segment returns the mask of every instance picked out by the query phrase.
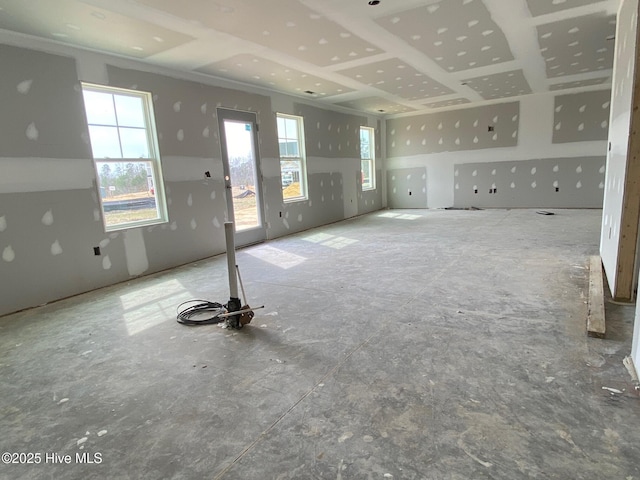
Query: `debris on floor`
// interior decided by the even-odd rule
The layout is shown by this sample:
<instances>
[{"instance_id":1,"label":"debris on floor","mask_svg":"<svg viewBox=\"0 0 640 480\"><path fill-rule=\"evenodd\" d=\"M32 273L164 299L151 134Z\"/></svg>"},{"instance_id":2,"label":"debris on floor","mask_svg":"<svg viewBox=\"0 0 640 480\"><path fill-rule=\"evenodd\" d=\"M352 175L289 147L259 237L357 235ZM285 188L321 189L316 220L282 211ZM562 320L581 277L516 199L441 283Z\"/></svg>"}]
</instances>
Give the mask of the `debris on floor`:
<instances>
[{"instance_id":1,"label":"debris on floor","mask_svg":"<svg viewBox=\"0 0 640 480\"><path fill-rule=\"evenodd\" d=\"M543 215L555 215L555 213L544 210L540 210L535 212L538 214Z\"/></svg>"},{"instance_id":2,"label":"debris on floor","mask_svg":"<svg viewBox=\"0 0 640 480\"><path fill-rule=\"evenodd\" d=\"M601 388L608 391L612 394L622 394L623 392L621 390L604 386Z\"/></svg>"}]
</instances>

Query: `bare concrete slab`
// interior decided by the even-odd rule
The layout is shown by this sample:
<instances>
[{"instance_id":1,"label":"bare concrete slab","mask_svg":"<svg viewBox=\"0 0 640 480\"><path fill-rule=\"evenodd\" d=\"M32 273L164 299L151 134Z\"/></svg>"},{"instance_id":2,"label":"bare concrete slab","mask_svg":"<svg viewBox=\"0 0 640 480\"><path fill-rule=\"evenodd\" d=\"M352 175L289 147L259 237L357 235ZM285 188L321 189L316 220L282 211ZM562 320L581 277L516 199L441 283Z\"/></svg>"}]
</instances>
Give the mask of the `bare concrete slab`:
<instances>
[{"instance_id":1,"label":"bare concrete slab","mask_svg":"<svg viewBox=\"0 0 640 480\"><path fill-rule=\"evenodd\" d=\"M561 479L640 478L640 401L622 360L630 353L634 308L607 303L607 339L595 339L584 335L589 285L589 258L598 253L600 210L556 210L553 216L537 215L534 210L386 210L244 249L236 254L250 305L266 304L246 328L235 332L215 325L188 327L175 322L176 306L188 299L228 300L226 257L216 257L0 319L0 451L42 454L39 464L0 464L1 479L86 478L265 480L270 479ZM71 457L70 464L44 459L46 453Z\"/></svg>"}]
</instances>

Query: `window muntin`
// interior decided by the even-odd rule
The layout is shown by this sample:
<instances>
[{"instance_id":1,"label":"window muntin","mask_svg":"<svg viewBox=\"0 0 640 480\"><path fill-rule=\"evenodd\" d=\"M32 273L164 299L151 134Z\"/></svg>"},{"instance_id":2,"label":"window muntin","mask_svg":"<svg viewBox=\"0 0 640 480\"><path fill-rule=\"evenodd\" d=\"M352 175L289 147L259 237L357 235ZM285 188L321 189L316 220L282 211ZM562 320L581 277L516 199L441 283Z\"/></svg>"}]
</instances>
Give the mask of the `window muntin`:
<instances>
[{"instance_id":1,"label":"window muntin","mask_svg":"<svg viewBox=\"0 0 640 480\"><path fill-rule=\"evenodd\" d=\"M278 140L280 156L281 182L284 202L305 200L308 199L308 192L306 172L306 159L304 153L303 117L281 114L277 114L277 122Z\"/></svg>"},{"instance_id":2,"label":"window muntin","mask_svg":"<svg viewBox=\"0 0 640 480\"><path fill-rule=\"evenodd\" d=\"M103 220L106 231L111 231L146 225L167 222L167 212L162 179L161 164L158 150L151 98L149 93L83 83L83 95L93 157L97 176Z\"/></svg>"},{"instance_id":3,"label":"window muntin","mask_svg":"<svg viewBox=\"0 0 640 480\"><path fill-rule=\"evenodd\" d=\"M371 190L375 189L375 137L373 128L361 126L360 131L361 172L362 190Z\"/></svg>"}]
</instances>

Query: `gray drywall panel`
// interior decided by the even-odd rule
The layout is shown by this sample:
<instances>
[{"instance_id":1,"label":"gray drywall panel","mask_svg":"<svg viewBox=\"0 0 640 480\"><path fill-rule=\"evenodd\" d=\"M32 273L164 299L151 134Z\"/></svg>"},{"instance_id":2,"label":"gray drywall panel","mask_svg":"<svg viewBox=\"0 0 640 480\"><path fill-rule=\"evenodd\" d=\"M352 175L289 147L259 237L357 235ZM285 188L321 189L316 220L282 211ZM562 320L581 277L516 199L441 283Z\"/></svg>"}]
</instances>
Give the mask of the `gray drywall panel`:
<instances>
[{"instance_id":1,"label":"gray drywall panel","mask_svg":"<svg viewBox=\"0 0 640 480\"><path fill-rule=\"evenodd\" d=\"M225 211L224 204L216 192L224 191L223 181L167 182L169 223L141 228L109 233L104 232L95 191L89 189L77 190L0 194L0 271L4 279L0 295L0 315L108 285L139 275L151 273L223 252L225 248L223 227ZM101 247L100 256L94 255L93 247Z\"/></svg>"},{"instance_id":2,"label":"gray drywall panel","mask_svg":"<svg viewBox=\"0 0 640 480\"><path fill-rule=\"evenodd\" d=\"M488 100L513 96L519 96L532 93L532 91L522 69L505 72L485 75L479 77L469 78L462 81L477 92L485 99Z\"/></svg>"},{"instance_id":3,"label":"gray drywall panel","mask_svg":"<svg viewBox=\"0 0 640 480\"><path fill-rule=\"evenodd\" d=\"M256 112L259 125L268 132L275 132L275 120L272 115L269 97L177 79L161 75L116 67L108 65L107 69L110 85L114 86L152 92L161 156L167 155L201 157L220 157L220 148L216 107ZM273 139L260 144L262 154L273 156L278 154L277 141Z\"/></svg>"},{"instance_id":4,"label":"gray drywall panel","mask_svg":"<svg viewBox=\"0 0 640 480\"><path fill-rule=\"evenodd\" d=\"M340 172L326 173L314 173L308 175L309 199L305 201L283 203L280 210L270 212L272 227L274 236L281 236L309 229L321 225L345 219L344 206L343 183L343 176Z\"/></svg>"},{"instance_id":5,"label":"gray drywall panel","mask_svg":"<svg viewBox=\"0 0 640 480\"><path fill-rule=\"evenodd\" d=\"M537 16L555 13L559 11L579 7L599 2L600 0L564 0L560 1L556 0L527 0L528 7L532 15L533 16Z\"/></svg>"},{"instance_id":6,"label":"gray drywall panel","mask_svg":"<svg viewBox=\"0 0 640 480\"><path fill-rule=\"evenodd\" d=\"M600 156L588 157L536 159L513 162L497 162L456 164L454 168L454 206L463 208L474 207L514 208L518 207L529 208L601 208L604 188L605 158Z\"/></svg>"},{"instance_id":7,"label":"gray drywall panel","mask_svg":"<svg viewBox=\"0 0 640 480\"><path fill-rule=\"evenodd\" d=\"M2 277L2 287L0 291L0 315L45 303L116 282L126 278L126 264L122 244L111 234L105 234L98 211L98 201L93 189L0 194L0 273ZM93 246L102 246L103 256L94 256Z\"/></svg>"},{"instance_id":8,"label":"gray drywall panel","mask_svg":"<svg viewBox=\"0 0 640 480\"><path fill-rule=\"evenodd\" d=\"M358 195L358 214L363 214L372 212L383 208L382 186L383 178L381 169L377 169L375 173L376 177L376 189L361 191Z\"/></svg>"},{"instance_id":9,"label":"gray drywall panel","mask_svg":"<svg viewBox=\"0 0 640 480\"><path fill-rule=\"evenodd\" d=\"M387 120L387 157L397 157L451 151L476 150L490 148L516 146L518 142L519 101L478 107L391 119ZM489 127L493 127L493 131L489 131Z\"/></svg>"},{"instance_id":10,"label":"gray drywall panel","mask_svg":"<svg viewBox=\"0 0 640 480\"><path fill-rule=\"evenodd\" d=\"M4 66L0 78L0 104L3 112L0 116L0 157L24 157L47 158L85 159L91 157L81 89L78 81L75 60L71 58L34 51L6 45L0 45L0 64Z\"/></svg>"},{"instance_id":11,"label":"gray drywall panel","mask_svg":"<svg viewBox=\"0 0 640 480\"><path fill-rule=\"evenodd\" d=\"M608 138L611 146L607 156L607 169L606 173L600 253L611 291L616 292L619 247L620 243L626 178L627 174L627 158L629 151L629 138L631 126L631 109L634 102L633 96L634 84L637 80L636 67L637 43L636 38L638 25L637 20L638 0L623 0L619 12L619 21L615 46L616 50L613 81L609 134Z\"/></svg>"},{"instance_id":12,"label":"gray drywall panel","mask_svg":"<svg viewBox=\"0 0 640 480\"><path fill-rule=\"evenodd\" d=\"M484 2L464 0L447 0L392 13L376 20L381 26L404 40L408 45L421 51L435 61L446 71L461 71L510 61L514 58L505 35L493 19Z\"/></svg>"},{"instance_id":13,"label":"gray drywall panel","mask_svg":"<svg viewBox=\"0 0 640 480\"><path fill-rule=\"evenodd\" d=\"M360 126L368 126L366 117L340 113L298 103L294 105L295 115L303 117L306 153L307 157L343 158L347 157L360 158Z\"/></svg>"},{"instance_id":14,"label":"gray drywall panel","mask_svg":"<svg viewBox=\"0 0 640 480\"><path fill-rule=\"evenodd\" d=\"M225 250L224 223L226 219L226 206L224 198L224 184L223 179L210 179L195 181L167 182L166 186L168 201L169 223L144 228L144 239L150 272L161 270L210 256Z\"/></svg>"},{"instance_id":15,"label":"gray drywall panel","mask_svg":"<svg viewBox=\"0 0 640 480\"><path fill-rule=\"evenodd\" d=\"M561 20L537 26L538 40L546 65L547 78L557 78L569 75L576 75L588 72L604 71L610 69L613 63L613 47L601 47L605 40L611 36L615 36L616 24L616 19L614 15L608 15L603 12Z\"/></svg>"},{"instance_id":16,"label":"gray drywall panel","mask_svg":"<svg viewBox=\"0 0 640 480\"><path fill-rule=\"evenodd\" d=\"M418 167L416 168L392 169L387 171L387 200L389 208L427 208L427 171L426 167Z\"/></svg>"},{"instance_id":17,"label":"gray drywall panel","mask_svg":"<svg viewBox=\"0 0 640 480\"><path fill-rule=\"evenodd\" d=\"M601 140L606 140L608 136L609 118L611 98L611 89L564 95L555 96L553 143L562 143Z\"/></svg>"}]
</instances>

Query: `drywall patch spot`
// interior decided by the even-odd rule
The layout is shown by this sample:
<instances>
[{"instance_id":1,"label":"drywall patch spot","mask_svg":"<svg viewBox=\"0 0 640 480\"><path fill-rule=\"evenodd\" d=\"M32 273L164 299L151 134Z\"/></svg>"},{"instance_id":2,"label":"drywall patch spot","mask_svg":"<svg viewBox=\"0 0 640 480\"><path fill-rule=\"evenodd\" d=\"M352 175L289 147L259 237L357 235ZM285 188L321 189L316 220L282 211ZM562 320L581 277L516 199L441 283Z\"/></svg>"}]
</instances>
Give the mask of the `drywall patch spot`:
<instances>
[{"instance_id":1,"label":"drywall patch spot","mask_svg":"<svg viewBox=\"0 0 640 480\"><path fill-rule=\"evenodd\" d=\"M206 115L208 106L207 103L203 103L200 109L202 114L205 115Z\"/></svg>"},{"instance_id":2,"label":"drywall patch spot","mask_svg":"<svg viewBox=\"0 0 640 480\"><path fill-rule=\"evenodd\" d=\"M576 185L577 190L578 189L582 188L582 184L581 181L578 181Z\"/></svg>"},{"instance_id":3,"label":"drywall patch spot","mask_svg":"<svg viewBox=\"0 0 640 480\"><path fill-rule=\"evenodd\" d=\"M287 220L288 219L283 219L283 225L284 225L286 229L290 229L290 226Z\"/></svg>"},{"instance_id":4,"label":"drywall patch spot","mask_svg":"<svg viewBox=\"0 0 640 480\"><path fill-rule=\"evenodd\" d=\"M5 247L3 251L2 257L5 262L12 262L15 258L15 253L11 245L10 245L6 247Z\"/></svg>"},{"instance_id":5,"label":"drywall patch spot","mask_svg":"<svg viewBox=\"0 0 640 480\"><path fill-rule=\"evenodd\" d=\"M184 131L183 129L179 129L177 133L177 137L178 141L183 141L184 139Z\"/></svg>"},{"instance_id":6,"label":"drywall patch spot","mask_svg":"<svg viewBox=\"0 0 640 480\"><path fill-rule=\"evenodd\" d=\"M46 226L51 226L54 222L53 216L51 210L48 210L43 216L41 220L42 224Z\"/></svg>"},{"instance_id":7,"label":"drywall patch spot","mask_svg":"<svg viewBox=\"0 0 640 480\"><path fill-rule=\"evenodd\" d=\"M31 122L28 126L25 132L27 138L30 140L36 141L37 140L39 136L39 132L34 122Z\"/></svg>"},{"instance_id":8,"label":"drywall patch spot","mask_svg":"<svg viewBox=\"0 0 640 480\"><path fill-rule=\"evenodd\" d=\"M202 134L204 138L209 138L210 134L210 130L208 126L206 127L205 127L202 133Z\"/></svg>"},{"instance_id":9,"label":"drywall patch spot","mask_svg":"<svg viewBox=\"0 0 640 480\"><path fill-rule=\"evenodd\" d=\"M297 218L298 222L302 222L303 218L302 214L299 214Z\"/></svg>"},{"instance_id":10,"label":"drywall patch spot","mask_svg":"<svg viewBox=\"0 0 640 480\"><path fill-rule=\"evenodd\" d=\"M516 188L516 185L513 181L510 185L511 188L514 189Z\"/></svg>"},{"instance_id":11,"label":"drywall patch spot","mask_svg":"<svg viewBox=\"0 0 640 480\"><path fill-rule=\"evenodd\" d=\"M531 170L531 175L535 175L537 172L537 168L535 167L534 166Z\"/></svg>"},{"instance_id":12,"label":"drywall patch spot","mask_svg":"<svg viewBox=\"0 0 640 480\"><path fill-rule=\"evenodd\" d=\"M193 199L192 194L189 194L188 198L187 199L187 204L190 208L193 204Z\"/></svg>"},{"instance_id":13,"label":"drywall patch spot","mask_svg":"<svg viewBox=\"0 0 640 480\"><path fill-rule=\"evenodd\" d=\"M472 176L475 177L478 175L478 171L476 170L475 169L472 173Z\"/></svg>"},{"instance_id":14,"label":"drywall patch spot","mask_svg":"<svg viewBox=\"0 0 640 480\"><path fill-rule=\"evenodd\" d=\"M192 218L190 224L190 226L192 230L196 230L197 226L197 224L196 220Z\"/></svg>"},{"instance_id":15,"label":"drywall patch spot","mask_svg":"<svg viewBox=\"0 0 640 480\"><path fill-rule=\"evenodd\" d=\"M0 232L2 232L6 230L7 226L7 223L6 218L3 214L3 216L0 216Z\"/></svg>"},{"instance_id":16,"label":"drywall patch spot","mask_svg":"<svg viewBox=\"0 0 640 480\"><path fill-rule=\"evenodd\" d=\"M605 165L602 165L599 170L600 175L601 174L604 174L605 172ZM1 228L0 230L1 232Z\"/></svg>"},{"instance_id":17,"label":"drywall patch spot","mask_svg":"<svg viewBox=\"0 0 640 480\"><path fill-rule=\"evenodd\" d=\"M557 165L556 164L553 168L553 172L556 173L560 172L559 171L559 166Z\"/></svg>"},{"instance_id":18,"label":"drywall patch spot","mask_svg":"<svg viewBox=\"0 0 640 480\"><path fill-rule=\"evenodd\" d=\"M21 82L17 85L17 91L21 94L25 95L29 93L30 90L33 83L33 79L29 79Z\"/></svg>"},{"instance_id":19,"label":"drywall patch spot","mask_svg":"<svg viewBox=\"0 0 640 480\"><path fill-rule=\"evenodd\" d=\"M583 171L582 167L580 164L576 169L576 173L582 173Z\"/></svg>"},{"instance_id":20,"label":"drywall patch spot","mask_svg":"<svg viewBox=\"0 0 640 480\"><path fill-rule=\"evenodd\" d=\"M511 169L511 173L516 173L517 169L516 165L515 167L514 165Z\"/></svg>"},{"instance_id":21,"label":"drywall patch spot","mask_svg":"<svg viewBox=\"0 0 640 480\"><path fill-rule=\"evenodd\" d=\"M600 182L599 185L599 189L604 189L604 182Z\"/></svg>"},{"instance_id":22,"label":"drywall patch spot","mask_svg":"<svg viewBox=\"0 0 640 480\"><path fill-rule=\"evenodd\" d=\"M141 274L148 270L149 266L149 263L146 251L146 247L142 230L131 229L124 232L124 242L126 261L128 272L131 276L136 276Z\"/></svg>"},{"instance_id":23,"label":"drywall patch spot","mask_svg":"<svg viewBox=\"0 0 640 480\"><path fill-rule=\"evenodd\" d=\"M94 221L96 221L97 222L101 220L100 216L100 212L99 209L95 208L94 207L93 213Z\"/></svg>"},{"instance_id":24,"label":"drywall patch spot","mask_svg":"<svg viewBox=\"0 0 640 480\"><path fill-rule=\"evenodd\" d=\"M175 231L176 231L178 227L177 228L177 223L178 222L174 221L170 224L170 230Z\"/></svg>"},{"instance_id":25,"label":"drywall patch spot","mask_svg":"<svg viewBox=\"0 0 640 480\"><path fill-rule=\"evenodd\" d=\"M63 252L62 248L59 242L59 240L57 240L51 245L51 249L50 250L52 255L54 256L62 254Z\"/></svg>"},{"instance_id":26,"label":"drywall patch spot","mask_svg":"<svg viewBox=\"0 0 640 480\"><path fill-rule=\"evenodd\" d=\"M173 104L173 111L177 113L181 111L181 106L182 102L180 101L178 101Z\"/></svg>"},{"instance_id":27,"label":"drywall patch spot","mask_svg":"<svg viewBox=\"0 0 640 480\"><path fill-rule=\"evenodd\" d=\"M109 255L105 255L107 256L104 256L102 262L102 266L104 270L108 270L111 269L112 265Z\"/></svg>"},{"instance_id":28,"label":"drywall patch spot","mask_svg":"<svg viewBox=\"0 0 640 480\"><path fill-rule=\"evenodd\" d=\"M537 182L533 181L535 182L532 182L531 187L535 189L537 186Z\"/></svg>"}]
</instances>

